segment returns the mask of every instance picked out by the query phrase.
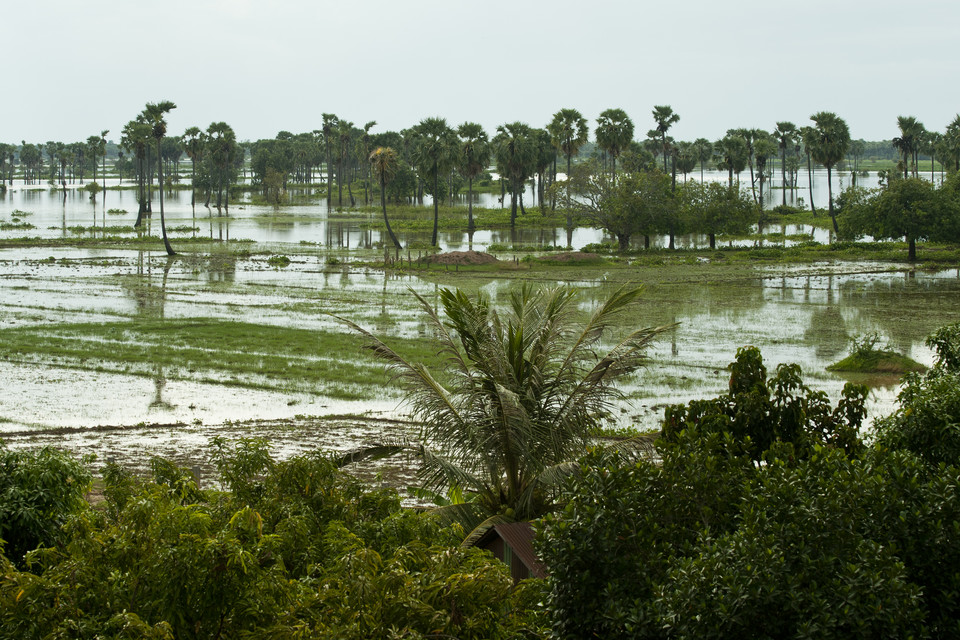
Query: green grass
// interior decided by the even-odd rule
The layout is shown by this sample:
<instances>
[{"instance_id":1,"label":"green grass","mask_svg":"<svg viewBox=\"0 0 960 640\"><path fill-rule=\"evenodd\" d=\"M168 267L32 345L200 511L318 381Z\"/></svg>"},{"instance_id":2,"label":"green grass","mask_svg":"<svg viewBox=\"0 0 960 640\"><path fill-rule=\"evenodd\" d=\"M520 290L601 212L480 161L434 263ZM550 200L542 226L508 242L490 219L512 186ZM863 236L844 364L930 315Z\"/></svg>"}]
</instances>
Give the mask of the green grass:
<instances>
[{"instance_id":1,"label":"green grass","mask_svg":"<svg viewBox=\"0 0 960 640\"><path fill-rule=\"evenodd\" d=\"M310 391L340 399L370 399L378 396L391 379L384 366L360 348L364 339L351 332L318 331L200 318L168 320L136 320L128 322L66 324L53 327L30 327L0 330L0 357L10 361L47 362L63 368L113 372L152 377L159 371L168 379L186 380L260 389ZM391 339L390 343L401 355L434 366L439 364L435 344L425 339Z\"/></svg>"},{"instance_id":2,"label":"green grass","mask_svg":"<svg viewBox=\"0 0 960 640\"><path fill-rule=\"evenodd\" d=\"M921 372L926 370L925 366L907 357L895 352L883 350L878 350L865 354L854 353L834 364L827 367L827 371L842 372L902 374L909 372Z\"/></svg>"}]
</instances>

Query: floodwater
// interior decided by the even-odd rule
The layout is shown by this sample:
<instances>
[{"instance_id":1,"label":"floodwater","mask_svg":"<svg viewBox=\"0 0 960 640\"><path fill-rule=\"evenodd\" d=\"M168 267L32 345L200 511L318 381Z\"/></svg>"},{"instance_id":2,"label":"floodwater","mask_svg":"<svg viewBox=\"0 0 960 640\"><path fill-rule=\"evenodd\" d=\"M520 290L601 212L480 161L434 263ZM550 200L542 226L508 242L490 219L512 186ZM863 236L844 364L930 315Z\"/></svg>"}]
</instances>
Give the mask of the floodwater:
<instances>
[{"instance_id":1,"label":"floodwater","mask_svg":"<svg viewBox=\"0 0 960 640\"><path fill-rule=\"evenodd\" d=\"M148 317L165 319L215 318L263 325L329 331L348 331L328 312L354 321L386 339L428 336L429 330L409 289L436 303L438 276L395 275L351 265L351 256L370 260L380 234L327 214L324 204L280 209L232 205L229 217L190 212L188 190L165 199L169 227L190 226L172 238L194 235L230 238L221 254L184 254L170 261L163 253L123 249L51 247L0 250L0 341L4 329L33 329L39 333L81 323L114 323ZM960 318L960 271L906 272L891 264L825 264L759 267L753 276L735 282L669 281L649 287L632 327L679 323L678 328L662 336L650 352L650 362L625 389L627 396L612 423L655 428L666 405L718 395L727 389L726 366L743 344L759 347L771 372L779 363L800 363L808 386L825 391L835 403L846 379L824 369L844 355L853 337L877 331L890 346L925 364L933 363L923 338L937 327ZM285 454L316 448L343 450L373 439L411 435L398 390L365 388L361 400L339 400L318 389L282 389L229 385L181 371L130 369L112 363L40 357L28 353L0 360L0 436L14 447L48 442L98 454L100 459L142 460L153 452L188 462L202 457L210 436L266 436ZM83 194L36 191L16 188L0 201L0 222L23 221L35 227L0 230L0 237L72 237L71 226L129 226L136 208L132 191L109 191L95 207ZM895 406L896 379L871 379L870 416L887 415ZM482 291L501 304L514 283L491 276L451 279L449 284ZM270 267L266 256L230 251L242 237L252 239L292 258L291 265L281 269ZM594 307L617 286L601 278L578 282L585 311ZM530 243L566 244L565 230L525 230ZM473 247L506 242L503 232L476 233ZM596 241L598 231L582 228L574 231L574 247ZM324 357L353 362L370 360L364 353L324 353ZM441 234L447 249L466 248L461 234ZM367 422L331 417L365 415ZM335 251L341 262L329 262L327 253ZM109 213L103 209L127 209L128 214ZM295 222L270 223L272 217Z\"/></svg>"}]
</instances>

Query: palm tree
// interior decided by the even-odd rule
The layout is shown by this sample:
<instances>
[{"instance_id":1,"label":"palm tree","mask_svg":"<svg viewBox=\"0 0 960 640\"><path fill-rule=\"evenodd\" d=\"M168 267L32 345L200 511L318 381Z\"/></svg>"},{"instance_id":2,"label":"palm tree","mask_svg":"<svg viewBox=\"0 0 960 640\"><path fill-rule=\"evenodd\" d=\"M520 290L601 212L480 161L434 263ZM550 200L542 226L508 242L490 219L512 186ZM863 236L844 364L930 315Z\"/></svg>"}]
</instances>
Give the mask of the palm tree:
<instances>
[{"instance_id":1,"label":"palm tree","mask_svg":"<svg viewBox=\"0 0 960 640\"><path fill-rule=\"evenodd\" d=\"M777 122L773 135L776 140L781 153L782 196L782 205L786 206L786 190L787 185L786 176L786 152L788 147L795 142L797 134L797 129L794 123L787 121Z\"/></svg>"},{"instance_id":2,"label":"palm tree","mask_svg":"<svg viewBox=\"0 0 960 640\"><path fill-rule=\"evenodd\" d=\"M698 138L693 143L700 166L701 182L703 182L704 163L712 158L713 154L713 146L711 142L704 138Z\"/></svg>"},{"instance_id":3,"label":"palm tree","mask_svg":"<svg viewBox=\"0 0 960 640\"><path fill-rule=\"evenodd\" d=\"M414 148L414 158L419 170L432 182L433 188L434 219L431 246L437 246L438 233L439 205L442 196L439 187L439 177L446 174L454 159L457 147L457 142L454 132L447 124L445 119L437 117L431 117L421 121L415 128L416 142Z\"/></svg>"},{"instance_id":4,"label":"palm tree","mask_svg":"<svg viewBox=\"0 0 960 640\"><path fill-rule=\"evenodd\" d=\"M386 183L390 181L397 170L398 160L396 151L388 147L379 147L370 154L369 159L373 174L377 176L380 186L381 203L384 220L388 234L398 252L402 247L391 227L388 219L386 205Z\"/></svg>"},{"instance_id":5,"label":"palm tree","mask_svg":"<svg viewBox=\"0 0 960 640\"><path fill-rule=\"evenodd\" d=\"M203 138L203 132L196 126L186 129L183 135L183 144L185 152L191 160L191 207L195 212L196 170L201 157L202 151L204 145Z\"/></svg>"},{"instance_id":6,"label":"palm tree","mask_svg":"<svg viewBox=\"0 0 960 640\"><path fill-rule=\"evenodd\" d=\"M322 132L325 148L325 157L327 165L327 195L326 199L328 208L329 209L332 203L332 157L330 147L332 138L339 119L335 114L325 113L321 115L323 119Z\"/></svg>"},{"instance_id":7,"label":"palm tree","mask_svg":"<svg viewBox=\"0 0 960 640\"><path fill-rule=\"evenodd\" d=\"M944 138L943 143L949 157L953 162L954 167L954 171L960 171L960 114L958 114L945 129Z\"/></svg>"},{"instance_id":8,"label":"palm tree","mask_svg":"<svg viewBox=\"0 0 960 640\"><path fill-rule=\"evenodd\" d=\"M587 142L589 130L587 121L577 109L562 109L556 113L547 128L553 145L566 156L566 174L568 187L567 192L567 209L570 205L569 184L571 173L571 165L572 155L577 154L580 148Z\"/></svg>"},{"instance_id":9,"label":"palm tree","mask_svg":"<svg viewBox=\"0 0 960 640\"><path fill-rule=\"evenodd\" d=\"M673 112L672 107L665 105L654 106L652 114L657 126L655 130L660 135L663 158L663 172L667 172L666 165L666 161L668 150L666 134L670 127L680 119L679 115Z\"/></svg>"},{"instance_id":10,"label":"palm tree","mask_svg":"<svg viewBox=\"0 0 960 640\"><path fill-rule=\"evenodd\" d=\"M616 385L643 364L645 347L666 327L638 329L621 338L607 353L598 353L604 337L616 327L619 320L635 312L640 289L622 289L614 293L581 327L575 322L579 314L576 291L570 287L544 291L525 286L510 293L509 310L501 315L481 293L474 301L460 290L441 289L439 296L445 317L415 292L431 324L447 367L437 376L421 364L409 362L366 330L344 321L369 339L368 349L387 363L403 388L415 419L422 425L419 444L414 447L421 460L420 477L426 490L441 492L448 488L462 491L470 500L438 508L438 513L466 525L467 531L498 523L533 519L555 509L560 482L577 468L574 462L593 441L601 420L622 395ZM649 439L639 439L631 445L649 445Z\"/></svg>"},{"instance_id":11,"label":"palm tree","mask_svg":"<svg viewBox=\"0 0 960 640\"><path fill-rule=\"evenodd\" d=\"M839 231L832 200L832 169L834 165L845 157L851 138L847 123L833 112L819 112L810 117L815 122L812 152L813 159L827 168L828 174L828 183L829 211L835 232Z\"/></svg>"},{"instance_id":12,"label":"palm tree","mask_svg":"<svg viewBox=\"0 0 960 640\"><path fill-rule=\"evenodd\" d=\"M904 178L908 177L910 164L913 163L913 176L918 177L918 155L922 137L925 131L924 125L912 116L898 116L897 123L901 134L892 140L893 146L901 155L903 164Z\"/></svg>"},{"instance_id":13,"label":"palm tree","mask_svg":"<svg viewBox=\"0 0 960 640\"><path fill-rule=\"evenodd\" d=\"M616 160L623 150L627 148L633 139L634 131L634 125L626 112L621 109L607 109L601 113L597 120L597 126L595 133L598 146L610 155L612 160L612 173L615 181L616 171Z\"/></svg>"},{"instance_id":14,"label":"palm tree","mask_svg":"<svg viewBox=\"0 0 960 640\"><path fill-rule=\"evenodd\" d=\"M776 156L777 148L777 141L772 135L762 130L755 130L756 136L754 143L754 151L759 177L759 205L762 211L764 202L763 188L766 177L766 165L769 158Z\"/></svg>"},{"instance_id":15,"label":"palm tree","mask_svg":"<svg viewBox=\"0 0 960 640\"><path fill-rule=\"evenodd\" d=\"M732 134L728 131L728 135L714 143L713 148L717 158L717 167L722 170L724 169L728 171L728 186L733 188L733 177L734 173L739 174L746 167L747 159L747 151L746 144L742 137Z\"/></svg>"},{"instance_id":16,"label":"palm tree","mask_svg":"<svg viewBox=\"0 0 960 640\"><path fill-rule=\"evenodd\" d=\"M161 150L162 142L165 135L167 126L164 116L177 106L171 101L162 101L158 103L147 103L144 113L147 122L152 126L152 135L156 142L157 150L158 185L161 220L161 230L165 248L169 256L176 255L171 246L166 232L165 225L163 194L163 176Z\"/></svg>"},{"instance_id":17,"label":"palm tree","mask_svg":"<svg viewBox=\"0 0 960 640\"><path fill-rule=\"evenodd\" d=\"M499 126L498 131L492 142L493 150L497 169L501 176L507 179L511 196L511 228L515 225L519 198L522 197L523 186L525 182L534 172L537 158L537 151L532 131L529 126L521 122L516 122Z\"/></svg>"},{"instance_id":18,"label":"palm tree","mask_svg":"<svg viewBox=\"0 0 960 640\"><path fill-rule=\"evenodd\" d=\"M458 160L457 164L460 172L468 181L468 232L475 231L472 209L473 200L472 196L473 192L472 186L473 180L487 168L490 160L490 149L487 134L479 123L465 122L458 127L457 132L459 140Z\"/></svg>"},{"instance_id":19,"label":"palm tree","mask_svg":"<svg viewBox=\"0 0 960 640\"><path fill-rule=\"evenodd\" d=\"M808 173L808 186L811 209L815 218L817 214L813 198L812 167L812 149L815 143L815 131L813 127L808 126L801 127L799 131L807 161Z\"/></svg>"}]
</instances>

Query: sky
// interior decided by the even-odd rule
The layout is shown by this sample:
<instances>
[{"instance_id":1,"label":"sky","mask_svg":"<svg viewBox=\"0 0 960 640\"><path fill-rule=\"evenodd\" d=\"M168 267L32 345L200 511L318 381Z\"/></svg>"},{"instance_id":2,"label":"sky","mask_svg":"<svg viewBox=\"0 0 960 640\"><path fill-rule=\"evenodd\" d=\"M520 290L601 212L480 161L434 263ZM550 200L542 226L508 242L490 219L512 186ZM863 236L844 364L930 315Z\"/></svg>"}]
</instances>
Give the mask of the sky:
<instances>
[{"instance_id":1,"label":"sky","mask_svg":"<svg viewBox=\"0 0 960 640\"><path fill-rule=\"evenodd\" d=\"M693 0L652 3L645 0L492 0L484 3L453 0L164 0L48 0L11 3L4 9L3 66L0 75L0 142L80 141L109 129L108 139L118 141L120 129L149 103L169 99L178 106L168 117L170 135L224 120L242 141L273 137L282 130L298 133L320 129L324 112L361 125L376 120L372 133L408 128L426 117L441 116L454 126L466 121L480 122L491 134L499 124L520 121L542 128L560 108L577 108L590 122L592 141L596 117L607 108L623 108L633 120L638 140L654 125L651 112L655 105L670 105L681 118L669 132L678 140L718 139L731 127L773 129L779 120L805 126L816 111L833 111L848 122L853 139L882 140L897 136L896 116L912 114L932 130L942 131L960 110L960 7L956 0L809 0L797 3L774 0Z\"/></svg>"}]
</instances>

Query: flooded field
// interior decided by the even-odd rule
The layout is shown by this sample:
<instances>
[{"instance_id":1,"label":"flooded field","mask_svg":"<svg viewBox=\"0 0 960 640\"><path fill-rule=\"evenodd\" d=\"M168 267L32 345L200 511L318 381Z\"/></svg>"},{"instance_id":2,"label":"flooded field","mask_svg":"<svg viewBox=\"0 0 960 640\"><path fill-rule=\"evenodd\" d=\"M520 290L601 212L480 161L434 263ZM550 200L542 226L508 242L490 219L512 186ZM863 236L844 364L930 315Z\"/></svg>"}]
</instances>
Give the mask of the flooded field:
<instances>
[{"instance_id":1,"label":"flooded field","mask_svg":"<svg viewBox=\"0 0 960 640\"><path fill-rule=\"evenodd\" d=\"M550 286L570 281L581 289L582 308L587 312L624 282L646 283L644 305L623 329L679 322L678 328L662 336L650 353L650 361L626 389L628 400L610 422L655 429L666 405L717 395L727 388L726 366L742 345L758 346L770 370L780 363L799 362L806 382L836 401L846 379L824 369L845 354L851 338L877 331L890 346L927 365L933 360L922 339L937 327L960 318L960 273L904 271L901 266L873 263L831 263L726 269L713 267L550 269L526 272L385 272L363 265L377 257L378 233L326 212L325 207L260 211L251 206L232 205L229 216L191 216L188 191L169 201L168 226L189 226L172 238L209 233L218 242L198 248L186 244L179 256L127 248L32 247L0 250L0 436L11 446L52 443L141 466L151 453L172 457L187 465L204 460L207 440L214 435L268 437L281 456L308 449L343 450L377 439L411 435L400 396L381 366L360 350L361 340L334 315L357 323L414 357L434 358L430 335L411 290L435 302L440 286L486 292L496 304L520 279ZM27 220L33 227L0 230L0 237L65 237L76 225L130 225L132 214L108 214L103 208L136 210L132 192L109 192L97 212L83 195L17 191L0 201L0 221ZM870 416L891 412L897 391L897 379L871 379ZM597 241L598 230L577 229L573 246ZM499 232L476 233L474 245L502 241ZM289 256L291 264L279 268L269 261L270 252ZM557 230L523 230L548 242ZM463 248L453 234L441 235L447 249ZM297 222L269 223L270 216L296 218Z\"/></svg>"}]
</instances>

